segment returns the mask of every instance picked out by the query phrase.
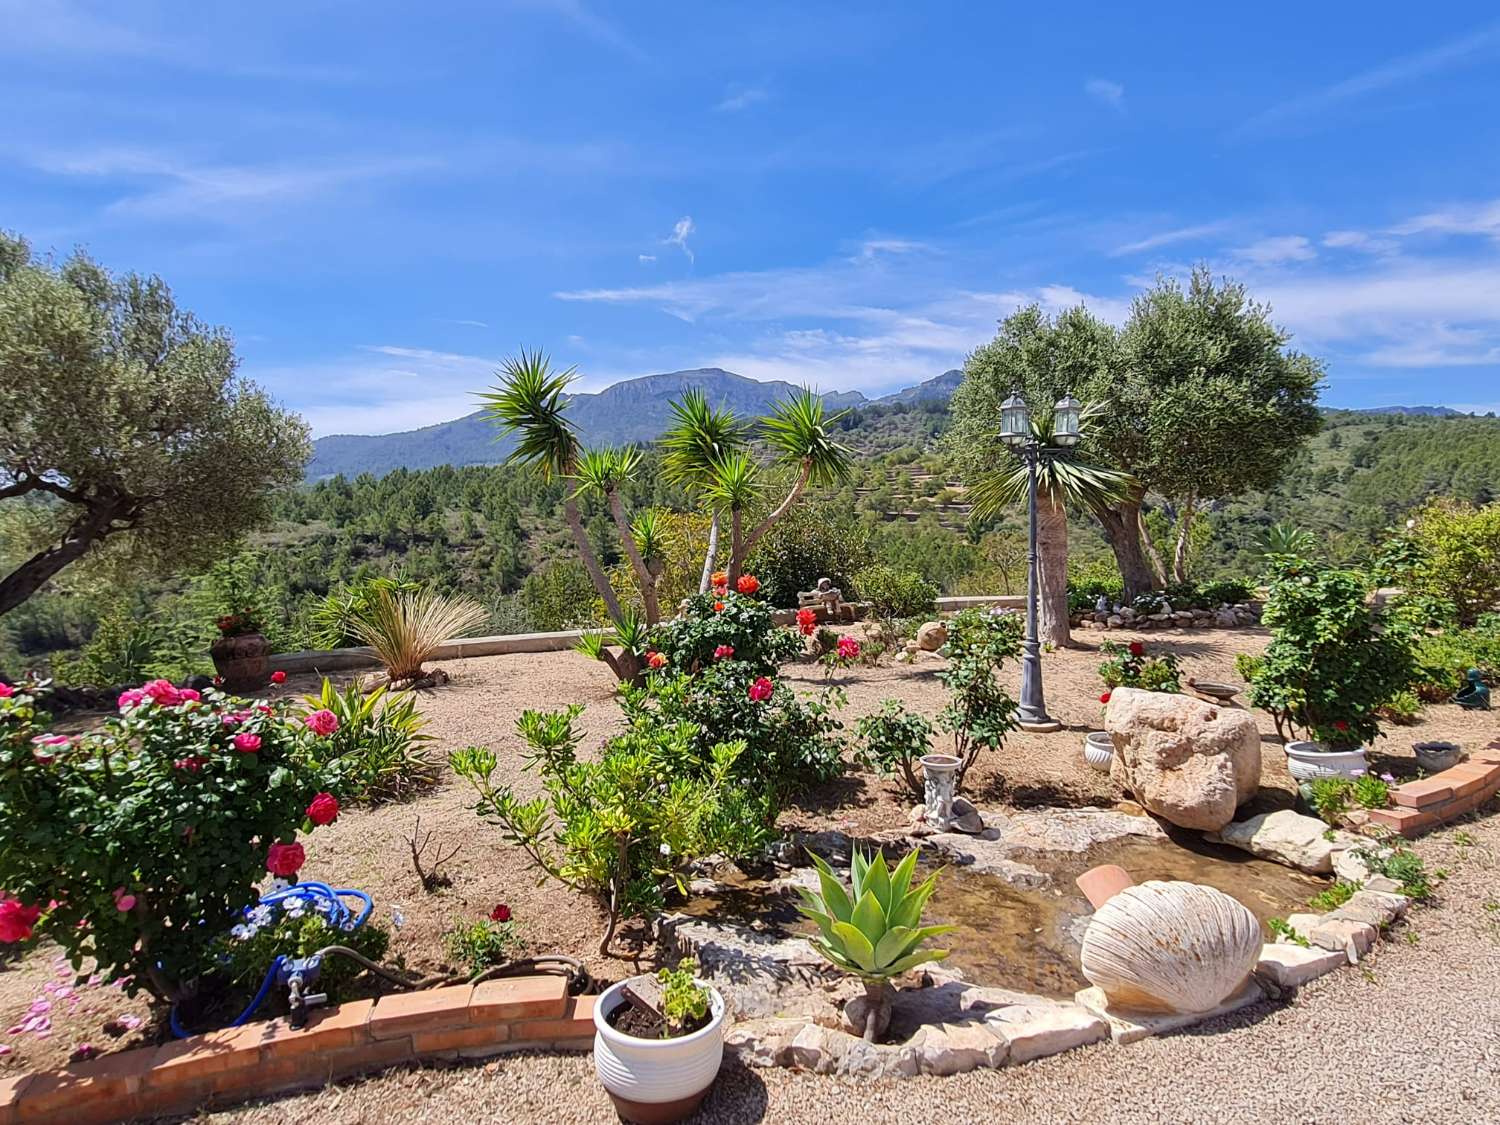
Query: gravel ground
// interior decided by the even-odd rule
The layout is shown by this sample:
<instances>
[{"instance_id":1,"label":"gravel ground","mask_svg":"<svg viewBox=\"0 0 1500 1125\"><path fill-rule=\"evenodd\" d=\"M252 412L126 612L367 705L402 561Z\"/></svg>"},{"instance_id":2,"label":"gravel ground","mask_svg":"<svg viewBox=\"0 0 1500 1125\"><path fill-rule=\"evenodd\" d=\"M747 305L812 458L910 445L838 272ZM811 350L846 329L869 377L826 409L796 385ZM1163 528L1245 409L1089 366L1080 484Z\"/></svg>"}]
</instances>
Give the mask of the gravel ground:
<instances>
[{"instance_id":1,"label":"gravel ground","mask_svg":"<svg viewBox=\"0 0 1500 1125\"><path fill-rule=\"evenodd\" d=\"M1174 1035L1122 1047L1098 1045L1017 1068L865 1085L782 1070L750 1070L729 1059L697 1122L912 1122L984 1118L986 1110L1014 1122L1209 1123L1267 1122L1480 1123L1500 1121L1500 1024L1494 983L1500 975L1500 891L1494 886L1500 848L1500 802L1493 802L1480 816L1434 834L1418 846L1431 867L1449 870L1434 907L1418 909L1367 961L1314 982L1293 999L1256 1006ZM587 1055L522 1054L464 1067L403 1069L320 1091L202 1115L198 1120L249 1125L292 1123L459 1121L596 1122L614 1119Z\"/></svg>"}]
</instances>

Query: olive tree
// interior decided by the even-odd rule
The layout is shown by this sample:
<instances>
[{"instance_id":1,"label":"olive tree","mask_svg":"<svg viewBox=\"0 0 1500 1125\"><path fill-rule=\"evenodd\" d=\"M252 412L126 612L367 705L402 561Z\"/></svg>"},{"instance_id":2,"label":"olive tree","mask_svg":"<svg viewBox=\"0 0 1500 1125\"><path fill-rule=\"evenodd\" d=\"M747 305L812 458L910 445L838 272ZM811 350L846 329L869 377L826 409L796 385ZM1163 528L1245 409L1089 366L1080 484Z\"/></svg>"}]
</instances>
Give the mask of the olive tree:
<instances>
[{"instance_id":1,"label":"olive tree","mask_svg":"<svg viewBox=\"0 0 1500 1125\"><path fill-rule=\"evenodd\" d=\"M34 257L26 241L0 232L0 500L27 506L28 542L18 553L12 543L7 573L0 577L0 615L13 609L69 565L109 544L113 555L131 566L179 569L207 565L230 549L243 534L268 519L273 491L299 483L309 452L307 427L298 416L280 409L256 386L238 377L231 338L178 308L168 288L158 277L113 276L80 252L60 264Z\"/></svg>"}]
</instances>

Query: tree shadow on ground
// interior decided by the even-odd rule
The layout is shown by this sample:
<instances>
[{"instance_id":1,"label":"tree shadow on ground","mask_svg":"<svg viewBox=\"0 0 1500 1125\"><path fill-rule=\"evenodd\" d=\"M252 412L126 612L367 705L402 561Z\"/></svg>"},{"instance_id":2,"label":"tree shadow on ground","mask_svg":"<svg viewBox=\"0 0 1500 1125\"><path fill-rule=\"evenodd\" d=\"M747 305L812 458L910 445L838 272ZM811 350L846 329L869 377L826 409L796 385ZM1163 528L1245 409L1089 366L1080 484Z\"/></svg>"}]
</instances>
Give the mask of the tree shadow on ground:
<instances>
[{"instance_id":1,"label":"tree shadow on ground","mask_svg":"<svg viewBox=\"0 0 1500 1125\"><path fill-rule=\"evenodd\" d=\"M1003 776L995 775L965 792L976 805L1006 804L1018 807L1110 808L1113 802L1109 799L1090 792L1077 790L1048 781L1025 784L1012 784Z\"/></svg>"},{"instance_id":2,"label":"tree shadow on ground","mask_svg":"<svg viewBox=\"0 0 1500 1125\"><path fill-rule=\"evenodd\" d=\"M807 813L830 813L841 809L868 808L878 803L878 795L870 791L867 781L877 785L884 783L863 774L847 771L837 777L790 797L785 804L784 808Z\"/></svg>"}]
</instances>

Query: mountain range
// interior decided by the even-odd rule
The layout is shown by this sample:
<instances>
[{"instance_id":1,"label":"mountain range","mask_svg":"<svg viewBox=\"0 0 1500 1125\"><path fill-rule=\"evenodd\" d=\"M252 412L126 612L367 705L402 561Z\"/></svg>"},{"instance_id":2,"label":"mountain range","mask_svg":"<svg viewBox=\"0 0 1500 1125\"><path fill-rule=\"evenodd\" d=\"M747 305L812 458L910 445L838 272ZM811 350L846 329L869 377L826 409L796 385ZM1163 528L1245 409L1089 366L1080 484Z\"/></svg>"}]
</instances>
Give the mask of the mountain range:
<instances>
[{"instance_id":1,"label":"mountain range","mask_svg":"<svg viewBox=\"0 0 1500 1125\"><path fill-rule=\"evenodd\" d=\"M598 392L569 395L568 415L586 444L617 445L656 440L671 421L670 402L692 387L701 390L713 405L731 410L744 421L766 414L775 405L800 389L784 381L759 381L719 368L703 368L649 375L616 383ZM381 435L330 435L316 440L306 476L311 480L368 472L378 476L398 468L423 469L445 464L456 466L499 463L514 445L511 438L499 436L495 426L478 411L458 419L404 432ZM872 400L859 391L830 392L821 398L833 410L869 405L947 400L963 378L956 368L887 396Z\"/></svg>"}]
</instances>

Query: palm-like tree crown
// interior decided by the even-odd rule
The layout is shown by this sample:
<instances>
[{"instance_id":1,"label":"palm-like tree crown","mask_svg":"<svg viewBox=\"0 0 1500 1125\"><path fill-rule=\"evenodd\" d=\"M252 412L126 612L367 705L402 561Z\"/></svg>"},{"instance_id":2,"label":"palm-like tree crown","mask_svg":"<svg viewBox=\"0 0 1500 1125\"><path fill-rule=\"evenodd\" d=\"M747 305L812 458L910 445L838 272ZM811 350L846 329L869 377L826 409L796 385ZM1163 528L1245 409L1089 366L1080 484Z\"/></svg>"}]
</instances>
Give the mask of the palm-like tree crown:
<instances>
[{"instance_id":1,"label":"palm-like tree crown","mask_svg":"<svg viewBox=\"0 0 1500 1125\"><path fill-rule=\"evenodd\" d=\"M1037 466L1039 492L1050 493L1070 505L1094 507L1115 502L1126 493L1135 480L1131 474L1077 460L1070 449L1054 441L1052 411L1030 412L1030 428L1033 439L1043 446L1060 451L1061 455L1042 459ZM1008 458L1006 462L980 477L969 490L973 519L987 520L1003 509L1024 501L1028 490L1027 466L1020 458ZM1098 406L1090 406L1080 415L1080 428L1086 433L1090 419L1097 416Z\"/></svg>"},{"instance_id":2,"label":"palm-like tree crown","mask_svg":"<svg viewBox=\"0 0 1500 1125\"><path fill-rule=\"evenodd\" d=\"M852 458L852 450L830 437L829 428L849 411L845 410L828 417L822 399L807 388L802 388L792 397L775 404L770 415L761 422L761 431L768 444L777 451L782 460L795 463L808 469L808 481L815 485L827 485L842 479L848 474Z\"/></svg>"},{"instance_id":3,"label":"palm-like tree crown","mask_svg":"<svg viewBox=\"0 0 1500 1125\"><path fill-rule=\"evenodd\" d=\"M530 352L524 350L503 362L495 388L478 396L484 404L484 416L498 425L501 435L518 433L518 443L507 459L507 464L516 463L534 466L545 479L571 475L578 456L578 439L573 425L565 416L567 387L576 377L576 367L554 373L546 355L539 350Z\"/></svg>"},{"instance_id":4,"label":"palm-like tree crown","mask_svg":"<svg viewBox=\"0 0 1500 1125\"><path fill-rule=\"evenodd\" d=\"M606 492L631 479L639 465L642 457L640 450L635 447L614 448L606 447L597 449L584 449L577 455L574 469L571 475L578 481L578 492L582 494L592 491Z\"/></svg>"},{"instance_id":5,"label":"palm-like tree crown","mask_svg":"<svg viewBox=\"0 0 1500 1125\"><path fill-rule=\"evenodd\" d=\"M685 391L680 401L669 403L675 419L662 438L664 474L669 482L688 490L701 489L712 480L716 462L740 449L745 443L744 432L729 409L713 408L701 390L694 388Z\"/></svg>"},{"instance_id":6,"label":"palm-like tree crown","mask_svg":"<svg viewBox=\"0 0 1500 1125\"><path fill-rule=\"evenodd\" d=\"M717 510L743 511L752 505L759 495L759 467L754 458L744 451L738 451L714 462L712 476L704 485L703 492L708 504Z\"/></svg>"}]
</instances>

